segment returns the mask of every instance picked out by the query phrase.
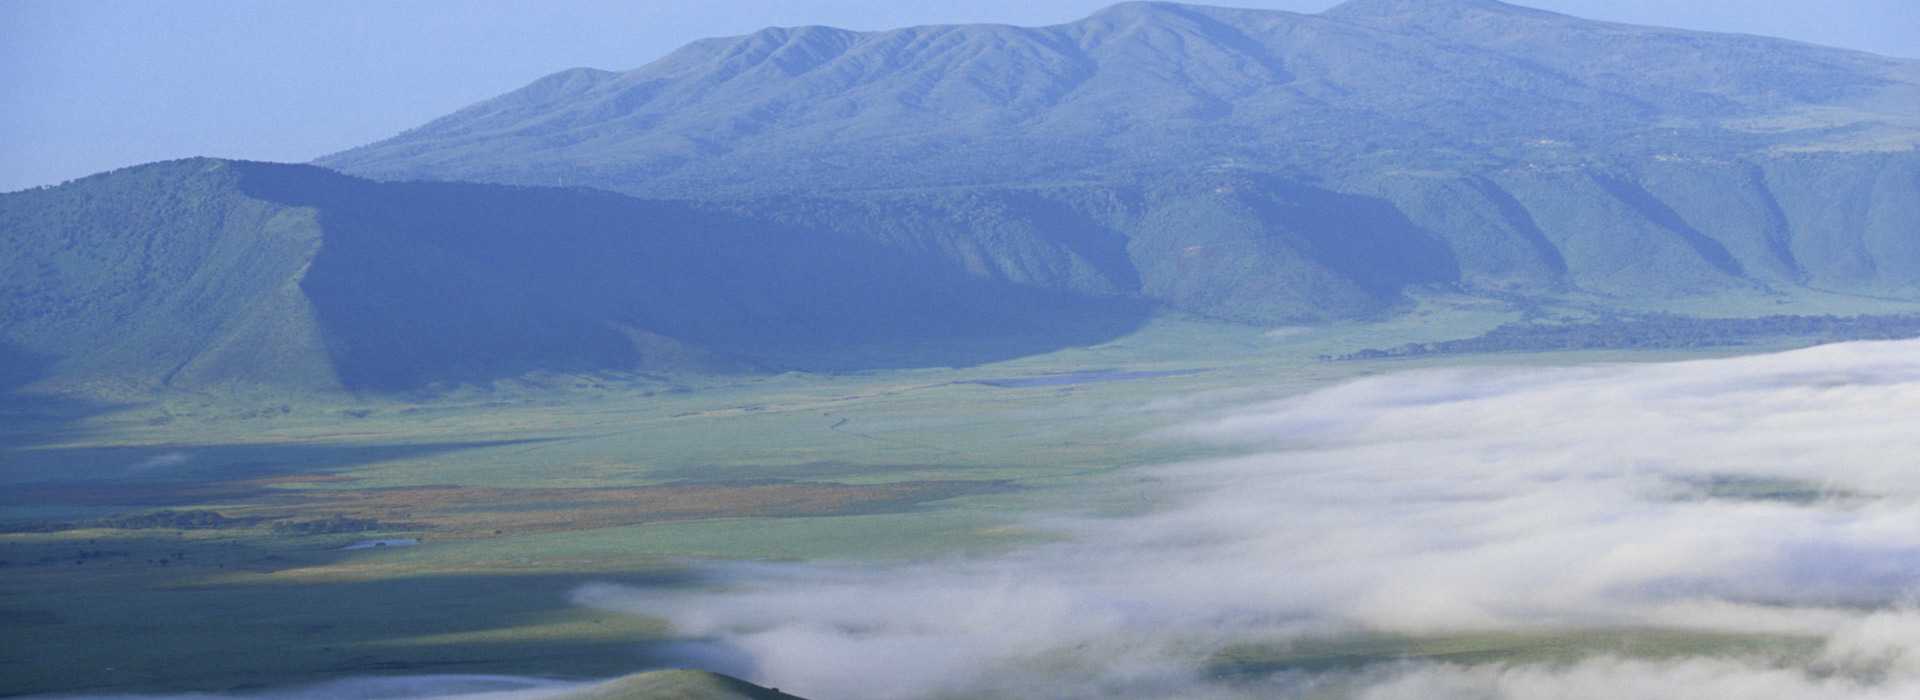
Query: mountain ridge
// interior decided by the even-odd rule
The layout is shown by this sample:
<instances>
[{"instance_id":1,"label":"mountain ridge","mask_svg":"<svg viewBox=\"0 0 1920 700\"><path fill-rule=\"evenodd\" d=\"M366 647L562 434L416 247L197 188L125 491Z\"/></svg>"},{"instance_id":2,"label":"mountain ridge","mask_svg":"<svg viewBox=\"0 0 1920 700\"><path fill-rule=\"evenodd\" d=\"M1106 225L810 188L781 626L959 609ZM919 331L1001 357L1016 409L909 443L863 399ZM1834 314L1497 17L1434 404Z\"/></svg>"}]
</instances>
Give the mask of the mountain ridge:
<instances>
[{"instance_id":1,"label":"mountain ridge","mask_svg":"<svg viewBox=\"0 0 1920 700\"><path fill-rule=\"evenodd\" d=\"M1421 294L1465 295L1505 305L1639 310L1828 295L1920 302L1920 63L1776 40L1601 23L1484 0L1357 0L1320 15L1133 2L1054 26L958 25L861 32L801 26L698 41L631 72L572 69L325 162L342 169L207 160L160 163L0 198L0 353L33 368L0 375L4 387L114 380L161 390L256 382L367 391L415 391L528 376L863 369L971 364L1115 339L1159 312L1265 326L1376 320L1409 310Z\"/></svg>"},{"instance_id":2,"label":"mountain ridge","mask_svg":"<svg viewBox=\"0 0 1920 700\"><path fill-rule=\"evenodd\" d=\"M1350 3L1317 15L1163 3L1122 3L1076 21L1052 26L942 25L864 32L818 27L772 28L739 37L699 40L635 70L561 73L384 141L323 158L319 163L374 178L463 179L531 184L586 184L650 196L733 196L785 191L802 181L815 191L1076 180L1122 181L1164 176L1171 162L1258 163L1267 170L1340 171L1409 165L1468 171L1500 167L1528 159L1532 141L1553 140L1600 160L1633 160L1670 152L1725 156L1844 143L1920 144L1920 119L1897 109L1920 103L1920 63L1775 39L1602 23L1492 2Z\"/></svg>"},{"instance_id":3,"label":"mountain ridge","mask_svg":"<svg viewBox=\"0 0 1920 700\"><path fill-rule=\"evenodd\" d=\"M539 373L641 376L658 373L852 369L974 363L1110 338L1136 325L1144 312L1137 301L1009 281L999 275L970 273L911 245L824 231L801 217L782 217L588 190L445 183L376 183L310 166L190 159L127 168L51 188L0 195L0 239L13 253L0 263L0 353L51 359L42 376L9 379L16 386L122 385L134 392L265 385L301 390L395 392L492 383Z\"/></svg>"}]
</instances>

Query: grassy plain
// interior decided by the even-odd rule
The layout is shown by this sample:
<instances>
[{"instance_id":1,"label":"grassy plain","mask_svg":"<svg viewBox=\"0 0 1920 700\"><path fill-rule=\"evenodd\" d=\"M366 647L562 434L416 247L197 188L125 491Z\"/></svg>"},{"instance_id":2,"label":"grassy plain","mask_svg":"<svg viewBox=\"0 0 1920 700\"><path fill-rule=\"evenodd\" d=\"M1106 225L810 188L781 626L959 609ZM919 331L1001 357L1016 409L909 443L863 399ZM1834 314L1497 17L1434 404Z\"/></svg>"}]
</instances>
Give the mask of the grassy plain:
<instances>
[{"instance_id":1,"label":"grassy plain","mask_svg":"<svg viewBox=\"0 0 1920 700\"><path fill-rule=\"evenodd\" d=\"M1043 511L1124 512L1150 506L1152 485L1128 477L1130 468L1204 455L1199 447L1149 437L1154 430L1209 411L1295 393L1354 376L1442 364L1637 361L1704 354L1603 352L1331 362L1316 357L1368 348L1473 336L1518 316L1496 305L1437 298L1393 322L1269 330L1166 317L1115 343L966 368L633 383L567 376L423 399L198 394L119 406L67 422L9 420L0 441L0 668L0 695L79 691L225 690L372 673L501 673L606 678L657 664L668 631L656 622L570 606L567 593L590 580L665 587L698 583L688 559L902 559L990 551L1041 537L1023 526L1025 515ZM1249 651L1220 663L1238 670L1404 655L1424 644L1491 652L1541 646L1533 642L1440 641L1369 646L1355 641L1321 650ZM971 382L1093 370L1194 371L1132 380L1008 388ZM124 516L212 511L222 519L189 527L128 527ZM419 545L342 549L355 541L416 537Z\"/></svg>"}]
</instances>

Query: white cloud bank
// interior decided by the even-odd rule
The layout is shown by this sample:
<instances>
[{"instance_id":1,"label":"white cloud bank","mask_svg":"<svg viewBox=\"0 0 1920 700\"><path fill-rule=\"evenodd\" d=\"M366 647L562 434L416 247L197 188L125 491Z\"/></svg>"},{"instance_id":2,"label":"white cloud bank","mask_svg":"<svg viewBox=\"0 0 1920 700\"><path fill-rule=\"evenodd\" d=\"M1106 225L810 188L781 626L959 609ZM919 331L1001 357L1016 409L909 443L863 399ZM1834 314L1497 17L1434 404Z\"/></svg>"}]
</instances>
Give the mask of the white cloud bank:
<instances>
[{"instance_id":1,"label":"white cloud bank","mask_svg":"<svg viewBox=\"0 0 1920 700\"><path fill-rule=\"evenodd\" d=\"M820 698L896 698L1005 693L1012 696L1354 696L1366 698L1920 698L1920 615L1908 610L1920 578L1920 342L1837 344L1777 355L1667 364L1556 369L1424 371L1369 379L1195 421L1173 432L1177 438L1242 446L1245 456L1160 467L1141 488L1163 507L1145 517L1057 522L1070 541L995 558L904 567L764 566L736 568L726 587L683 594L593 585L575 593L580 604L661 617L739 663L719 670ZM1226 683L1205 671L1208 658L1236 644L1364 635L1558 634L1571 630L1641 628L1798 637L1807 643L1721 653L1700 650L1657 658L1617 658L1599 650L1571 662L1383 663L1340 673L1287 673Z\"/></svg>"}]
</instances>

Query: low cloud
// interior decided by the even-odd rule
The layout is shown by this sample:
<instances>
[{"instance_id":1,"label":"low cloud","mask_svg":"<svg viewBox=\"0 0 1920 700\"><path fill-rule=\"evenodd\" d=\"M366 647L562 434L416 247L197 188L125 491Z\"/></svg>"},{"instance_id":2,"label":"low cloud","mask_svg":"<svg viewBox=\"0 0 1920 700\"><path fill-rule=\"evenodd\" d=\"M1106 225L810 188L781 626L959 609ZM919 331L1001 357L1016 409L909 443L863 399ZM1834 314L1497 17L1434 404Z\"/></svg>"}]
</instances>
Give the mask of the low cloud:
<instances>
[{"instance_id":1,"label":"low cloud","mask_svg":"<svg viewBox=\"0 0 1920 700\"><path fill-rule=\"evenodd\" d=\"M1097 697L1346 695L1370 698L1913 697L1920 684L1920 617L1911 611L1920 563L1920 342L1839 344L1777 355L1653 365L1423 371L1366 379L1287 399L1195 418L1166 436L1243 450L1243 455L1150 469L1139 488L1159 506L1152 514L1124 519L1058 518L1047 522L1065 541L997 557L905 566L809 565L721 567L723 586L675 593L596 584L575 592L582 605L662 617L740 676L823 698L929 697L952 693ZM1213 670L1222 653L1254 643L1311 650L1315 640L1559 634L1644 629L1801 640L1629 658L1598 648L1561 660L1467 665L1411 662L1228 678Z\"/></svg>"}]
</instances>

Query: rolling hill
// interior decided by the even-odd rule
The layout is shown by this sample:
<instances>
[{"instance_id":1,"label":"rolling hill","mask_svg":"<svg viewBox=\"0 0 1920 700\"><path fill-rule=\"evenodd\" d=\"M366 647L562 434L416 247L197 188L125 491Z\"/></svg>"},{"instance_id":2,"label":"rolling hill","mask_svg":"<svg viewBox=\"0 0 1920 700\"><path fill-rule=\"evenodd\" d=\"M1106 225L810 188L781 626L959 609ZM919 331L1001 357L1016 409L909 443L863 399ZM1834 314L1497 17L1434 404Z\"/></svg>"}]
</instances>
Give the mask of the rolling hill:
<instances>
[{"instance_id":1,"label":"rolling hill","mask_svg":"<svg viewBox=\"0 0 1920 700\"><path fill-rule=\"evenodd\" d=\"M758 686L722 674L693 670L660 670L632 674L562 695L558 700L800 700L797 696Z\"/></svg>"}]
</instances>

